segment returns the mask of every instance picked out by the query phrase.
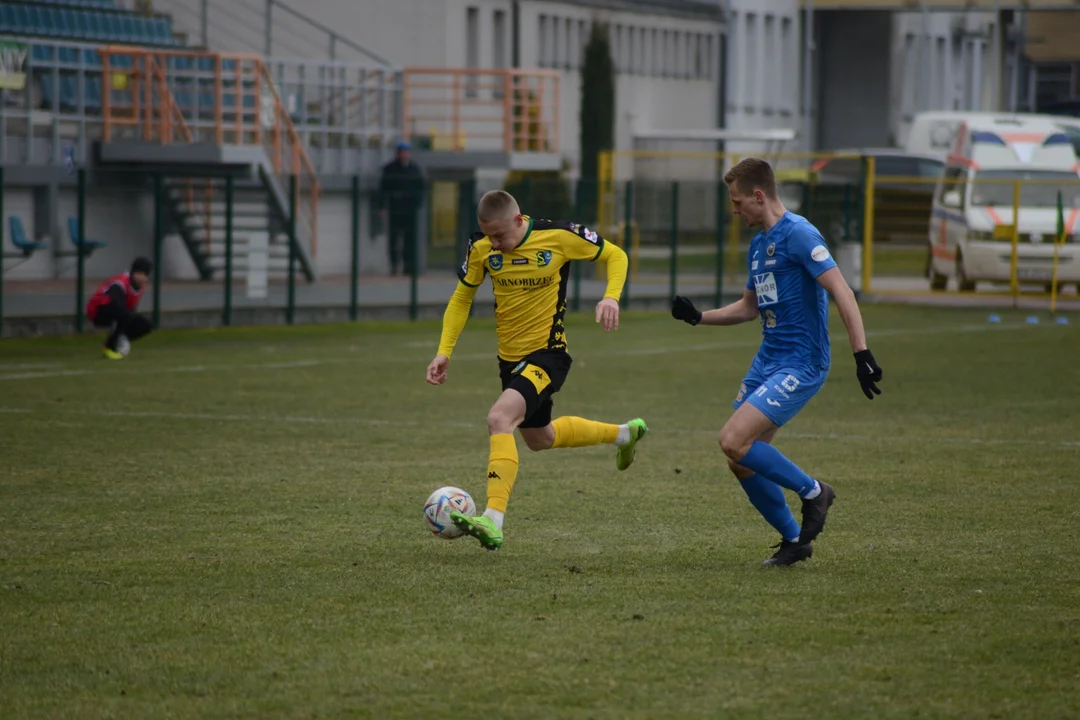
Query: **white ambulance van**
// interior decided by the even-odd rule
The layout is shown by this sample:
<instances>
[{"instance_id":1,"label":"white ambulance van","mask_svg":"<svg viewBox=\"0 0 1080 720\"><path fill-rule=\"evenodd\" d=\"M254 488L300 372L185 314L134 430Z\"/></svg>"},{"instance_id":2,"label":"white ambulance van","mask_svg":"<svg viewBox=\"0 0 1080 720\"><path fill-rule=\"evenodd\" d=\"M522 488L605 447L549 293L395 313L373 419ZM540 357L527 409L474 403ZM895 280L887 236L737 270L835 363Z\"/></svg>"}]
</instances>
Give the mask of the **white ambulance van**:
<instances>
[{"instance_id":1,"label":"white ambulance van","mask_svg":"<svg viewBox=\"0 0 1080 720\"><path fill-rule=\"evenodd\" d=\"M1080 213L1080 163L1070 139L1057 124L1043 117L979 114L959 120L952 135L944 172L934 192L929 231L931 288L944 290L949 278L955 278L961 290L974 290L978 281L1009 282L1011 275L1011 227L1013 223L1013 180L1022 180L1018 222L1019 240L1017 274L1021 283L1050 284L1053 270L1054 242L1057 230L1057 193L1062 192L1066 239L1058 254L1058 283L1080 283L1080 236L1075 234ZM917 133L917 121L908 140L910 146L927 150L926 142L939 149L945 140L944 122L937 125L937 135L931 123Z\"/></svg>"}]
</instances>

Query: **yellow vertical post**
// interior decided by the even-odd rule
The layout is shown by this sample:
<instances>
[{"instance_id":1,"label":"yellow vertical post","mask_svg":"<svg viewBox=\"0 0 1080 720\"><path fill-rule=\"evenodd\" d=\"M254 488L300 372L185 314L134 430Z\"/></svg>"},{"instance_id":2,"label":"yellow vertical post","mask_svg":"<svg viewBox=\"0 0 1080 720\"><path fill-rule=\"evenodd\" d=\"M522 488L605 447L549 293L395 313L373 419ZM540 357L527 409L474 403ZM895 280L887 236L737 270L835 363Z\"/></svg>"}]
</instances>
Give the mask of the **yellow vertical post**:
<instances>
[{"instance_id":1,"label":"yellow vertical post","mask_svg":"<svg viewBox=\"0 0 1080 720\"><path fill-rule=\"evenodd\" d=\"M602 151L598 154L597 177L598 184L597 191L597 224L601 233L605 235L611 234L611 228L615 226L614 209L613 197L609 215L609 195L613 188L613 181L610 176L612 172L612 162L611 151Z\"/></svg>"},{"instance_id":2,"label":"yellow vertical post","mask_svg":"<svg viewBox=\"0 0 1080 720\"><path fill-rule=\"evenodd\" d=\"M871 281L873 265L873 243L875 210L874 203L875 176L876 172L875 158L867 155L864 189L863 226L863 247L861 292L867 294L871 292Z\"/></svg>"},{"instance_id":3,"label":"yellow vertical post","mask_svg":"<svg viewBox=\"0 0 1080 720\"><path fill-rule=\"evenodd\" d=\"M1056 207L1057 221L1054 241L1050 301L1050 310L1051 314L1055 313L1056 307L1058 283L1059 244L1063 244L1066 232L1064 222L1062 195L1060 188L1057 193L1057 203Z\"/></svg>"},{"instance_id":4,"label":"yellow vertical post","mask_svg":"<svg viewBox=\"0 0 1080 720\"><path fill-rule=\"evenodd\" d=\"M640 230L635 220L632 224L632 266L633 278L636 280L638 276L640 252Z\"/></svg>"},{"instance_id":5,"label":"yellow vertical post","mask_svg":"<svg viewBox=\"0 0 1080 720\"><path fill-rule=\"evenodd\" d=\"M1052 273L1050 305L1050 312L1053 313L1056 311L1056 306L1058 282L1059 243L1063 242L1062 236L1056 235L1054 243Z\"/></svg>"},{"instance_id":6,"label":"yellow vertical post","mask_svg":"<svg viewBox=\"0 0 1080 720\"><path fill-rule=\"evenodd\" d=\"M1010 272L1010 290L1014 300L1014 305L1019 293L1018 264L1019 222L1020 196L1021 184L1020 180L1014 180L1013 185L1012 214L1012 226Z\"/></svg>"}]
</instances>

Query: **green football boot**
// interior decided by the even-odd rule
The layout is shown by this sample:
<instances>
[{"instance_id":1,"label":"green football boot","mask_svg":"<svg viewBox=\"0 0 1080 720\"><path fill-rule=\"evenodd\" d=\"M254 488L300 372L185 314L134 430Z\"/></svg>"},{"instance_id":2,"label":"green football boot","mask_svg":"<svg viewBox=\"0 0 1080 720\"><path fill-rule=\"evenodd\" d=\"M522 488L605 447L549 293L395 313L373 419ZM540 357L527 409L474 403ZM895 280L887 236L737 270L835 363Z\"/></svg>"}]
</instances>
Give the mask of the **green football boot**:
<instances>
[{"instance_id":1,"label":"green football boot","mask_svg":"<svg viewBox=\"0 0 1080 720\"><path fill-rule=\"evenodd\" d=\"M450 516L452 521L457 528L463 532L478 539L484 549L492 551L497 550L503 545L503 534L491 518L484 516L472 517L456 511L451 511Z\"/></svg>"},{"instance_id":2,"label":"green football boot","mask_svg":"<svg viewBox=\"0 0 1080 720\"><path fill-rule=\"evenodd\" d=\"M621 471L626 470L633 463L636 453L636 444L648 433L648 427L642 419L636 418L628 423L630 434L630 440L625 444L618 446L616 458L617 469Z\"/></svg>"}]
</instances>

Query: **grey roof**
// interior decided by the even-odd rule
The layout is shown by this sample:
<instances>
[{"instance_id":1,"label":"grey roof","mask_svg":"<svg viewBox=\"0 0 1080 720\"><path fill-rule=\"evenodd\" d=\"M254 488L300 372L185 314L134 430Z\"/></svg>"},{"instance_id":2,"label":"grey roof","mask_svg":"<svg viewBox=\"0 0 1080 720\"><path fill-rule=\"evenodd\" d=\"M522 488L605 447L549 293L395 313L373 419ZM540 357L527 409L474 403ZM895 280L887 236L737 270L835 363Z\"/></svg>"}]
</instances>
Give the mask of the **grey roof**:
<instances>
[{"instance_id":1,"label":"grey roof","mask_svg":"<svg viewBox=\"0 0 1080 720\"><path fill-rule=\"evenodd\" d=\"M720 0L547 0L554 2L568 2L581 6L593 7L617 11L707 19L716 22L723 22L723 6Z\"/></svg>"}]
</instances>

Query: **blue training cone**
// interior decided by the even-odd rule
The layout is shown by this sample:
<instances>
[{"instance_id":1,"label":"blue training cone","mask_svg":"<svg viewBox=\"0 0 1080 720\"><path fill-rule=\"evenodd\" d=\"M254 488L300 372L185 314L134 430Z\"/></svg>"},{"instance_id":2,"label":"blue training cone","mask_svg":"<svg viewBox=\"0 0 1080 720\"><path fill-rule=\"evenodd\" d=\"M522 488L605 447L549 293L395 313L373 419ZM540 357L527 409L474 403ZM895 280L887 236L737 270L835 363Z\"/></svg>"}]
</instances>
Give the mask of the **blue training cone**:
<instances>
[{"instance_id":1,"label":"blue training cone","mask_svg":"<svg viewBox=\"0 0 1080 720\"><path fill-rule=\"evenodd\" d=\"M1068 318L1065 316L1059 316L1055 319L1055 323L1061 325L1068 325Z\"/></svg>"},{"instance_id":2,"label":"blue training cone","mask_svg":"<svg viewBox=\"0 0 1080 720\"><path fill-rule=\"evenodd\" d=\"M1039 320L1037 316L1027 316L1026 323L1031 325L1035 325L1039 324Z\"/></svg>"},{"instance_id":3,"label":"blue training cone","mask_svg":"<svg viewBox=\"0 0 1080 720\"><path fill-rule=\"evenodd\" d=\"M996 324L1001 322L1000 317L997 315L990 315L988 319L988 322L992 324Z\"/></svg>"}]
</instances>

